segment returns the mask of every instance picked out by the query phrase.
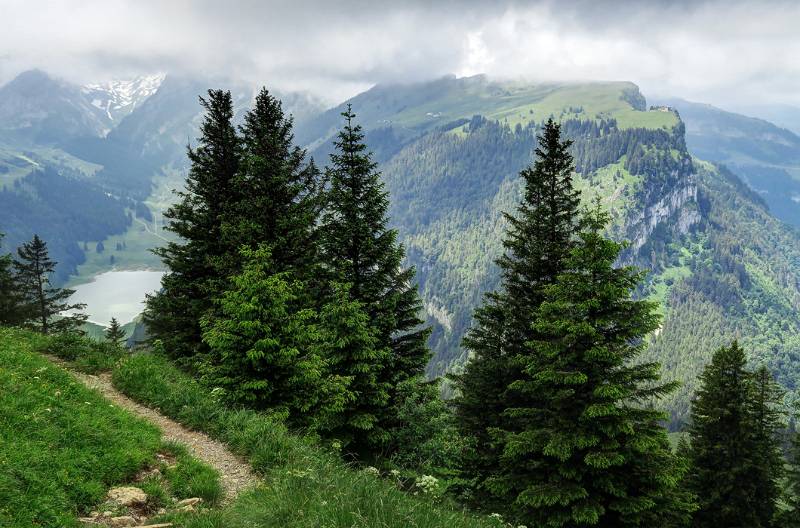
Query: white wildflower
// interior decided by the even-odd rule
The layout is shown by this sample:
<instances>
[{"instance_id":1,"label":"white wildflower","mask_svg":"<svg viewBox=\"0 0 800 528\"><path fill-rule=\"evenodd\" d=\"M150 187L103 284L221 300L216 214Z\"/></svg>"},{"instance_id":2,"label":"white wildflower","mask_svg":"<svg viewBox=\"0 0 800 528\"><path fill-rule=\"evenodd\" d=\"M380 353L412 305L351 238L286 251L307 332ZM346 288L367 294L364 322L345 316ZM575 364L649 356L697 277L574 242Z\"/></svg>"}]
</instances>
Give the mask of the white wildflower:
<instances>
[{"instance_id":1,"label":"white wildflower","mask_svg":"<svg viewBox=\"0 0 800 528\"><path fill-rule=\"evenodd\" d=\"M424 475L417 479L414 485L425 493L431 493L435 491L438 485L438 479L431 475Z\"/></svg>"},{"instance_id":2,"label":"white wildflower","mask_svg":"<svg viewBox=\"0 0 800 528\"><path fill-rule=\"evenodd\" d=\"M380 474L379 470L376 468L372 466L367 466L369 467L364 468L364 472L370 474L377 476Z\"/></svg>"}]
</instances>

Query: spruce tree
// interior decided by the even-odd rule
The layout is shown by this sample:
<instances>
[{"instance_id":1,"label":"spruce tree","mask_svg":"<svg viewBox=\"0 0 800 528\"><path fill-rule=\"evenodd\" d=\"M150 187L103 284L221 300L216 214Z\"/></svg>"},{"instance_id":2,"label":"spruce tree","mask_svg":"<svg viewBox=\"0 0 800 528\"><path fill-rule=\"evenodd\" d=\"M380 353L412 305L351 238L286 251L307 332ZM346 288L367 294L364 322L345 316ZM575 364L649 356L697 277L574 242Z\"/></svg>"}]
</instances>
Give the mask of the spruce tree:
<instances>
[{"instance_id":1,"label":"spruce tree","mask_svg":"<svg viewBox=\"0 0 800 528\"><path fill-rule=\"evenodd\" d=\"M711 363L707 365L700 377L701 385L692 404L690 433L691 441L691 466L689 482L698 499L699 510L694 514L693 527L706 528L760 527L765 526L760 516L760 494L754 479L754 463L758 457L751 415L752 375L746 369L746 358L743 350L735 340L729 347L722 347L714 353Z\"/></svg>"},{"instance_id":2,"label":"spruce tree","mask_svg":"<svg viewBox=\"0 0 800 528\"><path fill-rule=\"evenodd\" d=\"M393 388L381 379L382 369L390 359L391 350L387 347L381 348L378 342L378 335L361 303L352 297L349 285L333 283L330 298L320 309L319 320L321 335L318 348L331 373L347 380L346 393L342 407L329 415L318 430L329 437L338 439L348 451L358 449L376 428L380 427L381 410L386 406Z\"/></svg>"},{"instance_id":3,"label":"spruce tree","mask_svg":"<svg viewBox=\"0 0 800 528\"><path fill-rule=\"evenodd\" d=\"M523 352L511 360L519 376L506 389L515 404L504 409L503 421L493 437L503 448L499 472L490 479L491 486L513 499L511 511L526 525L555 527L596 526L679 526L688 519L691 500L677 486L683 472L678 459L672 455L665 429L661 425L667 415L651 406L657 399L675 389L675 384L660 384L660 365L639 360L649 334L660 325L655 303L632 299L632 294L643 278L643 273L633 267L614 267L623 246L603 236L610 217L598 208L585 215L579 237L563 263L566 269L543 292L543 300L530 321L535 334Z\"/></svg>"},{"instance_id":4,"label":"spruce tree","mask_svg":"<svg viewBox=\"0 0 800 528\"><path fill-rule=\"evenodd\" d=\"M105 336L106 340L116 346L121 347L123 344L125 337L125 333L121 326L115 317L112 318L105 332Z\"/></svg>"},{"instance_id":5,"label":"spruce tree","mask_svg":"<svg viewBox=\"0 0 800 528\"><path fill-rule=\"evenodd\" d=\"M465 458L462 475L468 483L468 494L472 503L489 511L498 511L514 500L508 492L488 487L487 479L499 471L501 450L491 432L504 424L506 409L517 406L514 396L508 392L509 386L519 376L518 365L512 360L528 353L527 343L536 335L532 328L533 317L543 298L544 288L555 281L557 275L563 271L563 262L575 243L573 238L578 222L579 192L573 188L573 159L569 152L571 142L560 138L560 125L549 119L539 137L534 164L520 173L525 185L523 200L515 214L505 214L508 225L503 242L505 253L497 262L501 272L501 289L487 294L483 305L475 311L473 324L463 342L471 357L463 373L455 378L459 394L454 403L461 432L474 447Z\"/></svg>"},{"instance_id":6,"label":"spruce tree","mask_svg":"<svg viewBox=\"0 0 800 528\"><path fill-rule=\"evenodd\" d=\"M21 311L17 286L13 272L13 260L10 254L0 255L0 325L14 325L20 323ZM0 232L0 244L5 234Z\"/></svg>"},{"instance_id":7,"label":"spruce tree","mask_svg":"<svg viewBox=\"0 0 800 528\"><path fill-rule=\"evenodd\" d=\"M293 145L292 118L284 115L280 101L263 88L256 96L253 107L245 113L243 123L239 129L242 140L242 161L235 179L236 200L225 216L223 232L225 243L232 255L231 261L222 266L223 271L238 272L238 251L243 246L255 249L262 245L271 248L272 267L278 271L291 271L294 276L307 282L316 277L315 269L319 261L317 224L322 204L323 180L312 160L306 161L306 151Z\"/></svg>"},{"instance_id":8,"label":"spruce tree","mask_svg":"<svg viewBox=\"0 0 800 528\"><path fill-rule=\"evenodd\" d=\"M195 148L188 147L188 156L191 166L184 191L178 192L179 201L163 214L169 221L166 227L180 238L155 251L169 270L162 279L162 290L148 298L144 318L151 336L162 341L167 352L177 358L191 356L203 348L199 321L212 307L214 298L221 294L227 281L226 273L219 271L229 253L223 239L222 220L230 209L230 202L235 199L234 179L238 171L241 151L241 141L232 122L234 114L232 95L229 91L209 90L207 98L200 98L200 102L206 113L200 127L199 145Z\"/></svg>"},{"instance_id":9,"label":"spruce tree","mask_svg":"<svg viewBox=\"0 0 800 528\"><path fill-rule=\"evenodd\" d=\"M780 496L780 485L784 472L784 458L781 446L780 434L784 428L782 407L784 392L774 379L766 367L762 366L752 374L752 393L749 400L751 423L751 431L754 436L753 461L753 470L750 477L756 491L754 502L761 526L770 526L775 515L777 502Z\"/></svg>"},{"instance_id":10,"label":"spruce tree","mask_svg":"<svg viewBox=\"0 0 800 528\"><path fill-rule=\"evenodd\" d=\"M202 321L204 339L210 347L212 360L203 365L205 378L213 385L224 388L231 400L257 408L270 410L284 416L294 425L325 429L330 428L352 397L348 390L351 378L339 375L330 367L336 356L329 347L370 346L371 341L357 307L344 296L335 299L339 306L322 320L316 310L305 303L305 285L287 271L275 272L269 249L263 247L255 250L243 248L244 269L231 278L231 287L218 300L217 316L206 315ZM345 327L347 332L338 332L340 327Z\"/></svg>"},{"instance_id":11,"label":"spruce tree","mask_svg":"<svg viewBox=\"0 0 800 528\"><path fill-rule=\"evenodd\" d=\"M75 311L86 309L84 304L68 304L68 299L74 294L75 290L64 288L56 288L51 285L50 278L58 262L50 260L46 244L35 234L33 239L18 249L18 259L13 262L18 289L20 294L22 315L24 322L44 334L73 330L77 330L87 319L87 315ZM68 311L73 311L72 315L64 313Z\"/></svg>"},{"instance_id":12,"label":"spruce tree","mask_svg":"<svg viewBox=\"0 0 800 528\"><path fill-rule=\"evenodd\" d=\"M397 231L388 227L389 197L375 163L365 144L362 128L354 122L355 115L350 106L343 114L345 125L338 135L326 174L330 187L321 224L322 253L330 281L349 284L350 297L363 307L376 334L376 349L371 355L349 358L343 363L349 372L359 373L355 384L366 397L359 399L346 413L370 418L362 423L361 448L391 450L392 430L400 426L397 416L402 397L397 387L409 380L421 377L430 355L426 343L429 332L419 317L422 307L417 288L414 282L414 268L403 268L404 250L398 239Z\"/></svg>"}]
</instances>

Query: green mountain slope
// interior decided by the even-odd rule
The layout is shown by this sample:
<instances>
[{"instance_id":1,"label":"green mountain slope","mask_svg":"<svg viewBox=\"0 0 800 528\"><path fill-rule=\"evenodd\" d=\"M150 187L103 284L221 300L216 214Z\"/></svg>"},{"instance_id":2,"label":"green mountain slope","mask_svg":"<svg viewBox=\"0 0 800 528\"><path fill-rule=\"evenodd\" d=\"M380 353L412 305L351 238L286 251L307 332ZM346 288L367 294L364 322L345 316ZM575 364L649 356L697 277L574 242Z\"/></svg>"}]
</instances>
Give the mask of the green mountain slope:
<instances>
[{"instance_id":1,"label":"green mountain slope","mask_svg":"<svg viewBox=\"0 0 800 528\"><path fill-rule=\"evenodd\" d=\"M483 78L447 79L433 83L394 87L378 87L351 100L377 152L392 199L392 218L406 245L410 264L415 264L428 318L435 330L430 341L435 354L428 373L437 376L467 361L459 343L484 292L497 286L497 272L492 261L501 253L502 211L512 211L519 199L518 171L530 161L538 125L551 114L562 120L565 133L575 141L573 152L585 201L598 196L614 217L613 236L631 241L623 260L652 270L640 294L660 301L665 318L663 327L653 339L650 356L662 360L668 377L686 381L683 391L670 402L676 427L683 419L696 374L717 345L738 336L749 347L754 361L763 361L779 372L783 383L793 389L800 371L799 348L792 337L800 320L794 312L800 277L800 262L793 253L798 235L771 216L761 198L729 172L691 158L686 146L684 126L676 113L663 107L645 111L644 99L630 83L612 83L531 87L493 83ZM327 135L333 124L335 108L298 131L319 156L327 153ZM736 240L748 249L737 253Z\"/></svg>"}]
</instances>

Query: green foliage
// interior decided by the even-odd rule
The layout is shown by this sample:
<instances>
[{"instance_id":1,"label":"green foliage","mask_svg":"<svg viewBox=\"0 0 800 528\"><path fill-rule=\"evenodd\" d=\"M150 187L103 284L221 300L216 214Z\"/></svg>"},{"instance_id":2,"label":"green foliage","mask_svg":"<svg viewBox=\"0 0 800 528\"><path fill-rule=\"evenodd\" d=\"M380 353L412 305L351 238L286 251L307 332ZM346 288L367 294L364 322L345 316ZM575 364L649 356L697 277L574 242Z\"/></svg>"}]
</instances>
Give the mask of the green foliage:
<instances>
[{"instance_id":1,"label":"green foliage","mask_svg":"<svg viewBox=\"0 0 800 528\"><path fill-rule=\"evenodd\" d=\"M520 373L507 389L512 401L494 437L503 447L500 472L492 477L489 485L515 498L513 508L520 519L532 525L553 526L684 526L691 510L690 498L678 492L676 485L683 475L673 459L665 429L660 424L664 414L651 407L653 401L674 389L674 384L659 384L659 364L639 362L645 336L659 326L653 303L630 298L643 275L632 267L613 267L623 247L603 236L609 217L598 210L586 214L578 241L564 262L564 271L544 291L543 300L533 317L534 338L529 342L530 352L516 356L512 361Z\"/></svg>"},{"instance_id":2,"label":"green foliage","mask_svg":"<svg viewBox=\"0 0 800 528\"><path fill-rule=\"evenodd\" d=\"M49 336L42 341L38 350L71 362L75 369L85 373L94 374L104 371L110 371L116 362L124 355L124 351L119 347L107 342L99 342L74 332L63 332Z\"/></svg>"},{"instance_id":3,"label":"green foliage","mask_svg":"<svg viewBox=\"0 0 800 528\"><path fill-rule=\"evenodd\" d=\"M290 272L272 273L273 265L270 251L264 248L252 250L243 247L242 256L245 261L243 272L231 278L231 288L218 300L219 317L203 319L204 339L212 351L203 368L209 385L222 387L233 401L247 404L260 409L269 409L290 419L293 423L307 425L323 424L344 407L344 402L351 398L346 392L350 379L331 371L329 359L320 347L338 346L336 338L348 338L323 323L344 324L330 317L320 321L318 312L304 304L304 284L293 278Z\"/></svg>"},{"instance_id":4,"label":"green foliage","mask_svg":"<svg viewBox=\"0 0 800 528\"><path fill-rule=\"evenodd\" d=\"M286 427L268 415L251 410L235 410L228 407L211 391L178 369L166 359L157 355L141 354L126 359L112 374L115 386L132 398L156 408L187 426L204 431L229 445L233 451L247 458L268 483L240 496L236 502L223 510L175 518L188 527L242 528L255 525L271 526L277 524L299 528L323 526L371 528L377 526L392 528L415 526L422 528L497 526L489 521L481 520L456 508L435 504L424 496L412 496L396 488L394 484L373 474L344 464L337 455L315 445L314 441L289 433Z\"/></svg>"},{"instance_id":5,"label":"green foliage","mask_svg":"<svg viewBox=\"0 0 800 528\"><path fill-rule=\"evenodd\" d=\"M399 424L393 432L398 448L389 458L391 465L420 474L433 475L442 478L456 480L462 453L467 449L467 440L460 435L455 418L447 403L440 396L439 380L424 383L417 379L410 379L397 386L398 402L395 412Z\"/></svg>"},{"instance_id":6,"label":"green foliage","mask_svg":"<svg viewBox=\"0 0 800 528\"><path fill-rule=\"evenodd\" d=\"M61 151L53 149L49 152L33 146L34 152L26 152L32 158L29 166L35 168L31 173L16 181L13 186L0 184L0 224L8 236L8 242L11 247L17 247L31 238L34 233L47 240L51 254L58 263L54 271L53 282L62 285L87 258L78 242L89 240L102 240L111 235L124 233L131 225L131 219L126 213L126 207L131 206L131 201L121 197L115 192L113 196L107 193L106 181L86 176L93 174L95 169L85 170L71 166L76 159Z\"/></svg>"},{"instance_id":7,"label":"green foliage","mask_svg":"<svg viewBox=\"0 0 800 528\"><path fill-rule=\"evenodd\" d=\"M255 249L262 245L272 247L272 259L276 272L292 271L298 279L310 282L315 276L314 270L318 264L318 245L316 225L322 203L322 183L319 172L312 161L306 161L305 151L293 145L292 118L284 115L280 101L263 88L257 95L252 108L245 113L240 132L242 150L239 168L234 180L234 188L229 191L233 200L223 220L222 232L229 250L228 262L218 262L224 276L237 272L238 249L243 246Z\"/></svg>"},{"instance_id":8,"label":"green foliage","mask_svg":"<svg viewBox=\"0 0 800 528\"><path fill-rule=\"evenodd\" d=\"M524 197L515 216L507 214L508 227L503 242L507 252L497 261L502 273L502 290L487 294L484 305L475 311L475 322L464 341L464 346L473 354L463 373L455 379L460 393L454 403L462 434L471 440L475 449L465 461L464 476L471 482L470 501L474 504L492 511L509 506L517 498L514 491L493 486L490 482L500 469L503 448L497 443L493 432L504 425L506 410L516 406L516 398L507 391L520 374L516 359L528 355L527 344L535 335L532 326L533 316L543 299L543 288L554 281L563 268L563 261L573 245L572 236L576 227L579 196L572 186L572 158L568 152L571 143L560 138L560 125L549 119L539 142L535 164L519 174L525 183Z\"/></svg>"},{"instance_id":9,"label":"green foliage","mask_svg":"<svg viewBox=\"0 0 800 528\"><path fill-rule=\"evenodd\" d=\"M769 371L764 365L752 372L751 391L749 402L749 413L752 421L751 430L754 445L752 459L754 468L749 478L756 488L755 505L757 514L761 520L762 525L769 526L776 513L776 503L781 493L780 482L784 474L784 459L780 436L785 428L783 408L784 390L777 384Z\"/></svg>"},{"instance_id":10,"label":"green foliage","mask_svg":"<svg viewBox=\"0 0 800 528\"><path fill-rule=\"evenodd\" d=\"M373 342L350 351L343 349L337 367L338 372L354 377L355 384L352 390L357 397L348 410L344 419L368 434L349 437L360 441L353 448L387 452L397 449L398 445L392 437L391 429L396 428L397 417L393 411L400 403L397 386L421 375L429 358L426 340L430 330L421 327L423 321L418 318L422 308L414 278L414 269L403 267L404 249L397 241L397 231L387 228L389 199L366 145L361 127L353 122L355 116L349 108L344 114L345 126L339 133L326 175L330 182L321 229L323 260L332 281L349 284L349 296L362 307L368 318L366 322L374 336Z\"/></svg>"},{"instance_id":11,"label":"green foliage","mask_svg":"<svg viewBox=\"0 0 800 528\"><path fill-rule=\"evenodd\" d=\"M698 499L699 509L694 515L693 526L700 527L735 526L770 527L777 497L777 481L781 474L777 437L775 433L780 425L780 415L773 409L779 404L781 397L768 373L764 369L754 374L746 369L746 358L743 350L735 340L729 347L720 347L700 377L702 384L692 405L691 442L691 467L688 482Z\"/></svg>"},{"instance_id":12,"label":"green foliage","mask_svg":"<svg viewBox=\"0 0 800 528\"><path fill-rule=\"evenodd\" d=\"M191 357L201 344L200 318L212 308L212 299L219 294L224 277L219 274L213 258L224 258L226 254L222 237L221 219L234 195L234 179L240 162L241 142L232 123L233 115L233 103L231 93L220 90L209 90L207 99L200 100L206 113L200 127L199 146L187 150L191 166L184 191L178 193L179 201L163 214L169 221L167 228L181 239L154 250L169 270L162 280L162 291L148 297L145 320L152 335L164 342L175 357Z\"/></svg>"},{"instance_id":13,"label":"green foliage","mask_svg":"<svg viewBox=\"0 0 800 528\"><path fill-rule=\"evenodd\" d=\"M105 332L105 336L104 336L107 341L115 346L120 347L124 344L123 342L125 338L125 333L122 327L114 316L112 318Z\"/></svg>"},{"instance_id":14,"label":"green foliage","mask_svg":"<svg viewBox=\"0 0 800 528\"><path fill-rule=\"evenodd\" d=\"M13 325L20 322L21 310L16 283L14 279L12 264L13 260L10 254L0 254L0 325ZM0 233L0 243L2 243L3 233Z\"/></svg>"},{"instance_id":15,"label":"green foliage","mask_svg":"<svg viewBox=\"0 0 800 528\"><path fill-rule=\"evenodd\" d=\"M70 304L66 302L75 290L53 287L49 281L57 263L49 258L47 246L36 234L32 240L18 248L18 259L13 262L15 271L14 278L20 301L20 311L26 325L37 329L45 335L51 331L59 332L74 330L81 326L87 318L85 314L73 312L69 315L63 315L64 312L85 309L85 304Z\"/></svg>"},{"instance_id":16,"label":"green foliage","mask_svg":"<svg viewBox=\"0 0 800 528\"><path fill-rule=\"evenodd\" d=\"M153 458L160 444L158 431L153 427L113 406L96 392L85 388L67 373L36 354L34 350L43 346L44 338L24 331L0 329L0 525L11 528L47 527L51 528L78 527L76 515L103 501L107 488L127 481Z\"/></svg>"},{"instance_id":17,"label":"green foliage","mask_svg":"<svg viewBox=\"0 0 800 528\"><path fill-rule=\"evenodd\" d=\"M644 355L647 360L660 362L666 366L665 377L670 380L681 380L684 386L665 401L672 414L670 429L678 429L687 421L690 401L697 387L696 372L706 364L716 349L729 343L731 336L737 336L753 364L767 366L783 386L796 394L800 363L800 321L796 307L800 299L800 289L795 279L800 273L796 263L800 261L796 230L776 220L740 179L723 168L696 162L698 197L703 218L697 232L667 251L667 257L688 268L689 275L674 282L666 293L667 304L664 325Z\"/></svg>"},{"instance_id":18,"label":"green foliage","mask_svg":"<svg viewBox=\"0 0 800 528\"><path fill-rule=\"evenodd\" d=\"M338 439L349 450L357 450L359 445L375 445L380 443L380 434L384 432L379 420L387 405L392 387L380 375L390 361L391 349L380 347L376 331L361 303L353 298L350 288L333 283L330 300L322 306L318 318L321 333L316 348L327 363L330 371L347 382L346 391L341 405L333 409L320 428L320 432L329 437Z\"/></svg>"},{"instance_id":19,"label":"green foliage","mask_svg":"<svg viewBox=\"0 0 800 528\"><path fill-rule=\"evenodd\" d=\"M779 512L775 525L784 528L796 528L800 527L800 432L795 431L792 440L789 458L789 467L787 473L787 483L785 495L786 508Z\"/></svg>"},{"instance_id":20,"label":"green foliage","mask_svg":"<svg viewBox=\"0 0 800 528\"><path fill-rule=\"evenodd\" d=\"M216 505L223 496L224 492L221 485L219 473L215 469L192 457L183 445L173 442L165 442L160 451L165 452L175 458L174 464L164 469L163 474L169 485L169 490L172 496L179 500L196 497L202 498L207 505Z\"/></svg>"}]
</instances>

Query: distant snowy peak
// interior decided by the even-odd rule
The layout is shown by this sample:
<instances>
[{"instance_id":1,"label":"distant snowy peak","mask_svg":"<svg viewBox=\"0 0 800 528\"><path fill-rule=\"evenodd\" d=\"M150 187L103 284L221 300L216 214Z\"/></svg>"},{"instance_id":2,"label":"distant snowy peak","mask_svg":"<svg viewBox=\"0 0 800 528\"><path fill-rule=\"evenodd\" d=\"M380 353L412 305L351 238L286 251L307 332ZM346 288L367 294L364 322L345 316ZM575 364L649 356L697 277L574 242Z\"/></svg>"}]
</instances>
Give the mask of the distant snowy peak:
<instances>
[{"instance_id":1,"label":"distant snowy peak","mask_svg":"<svg viewBox=\"0 0 800 528\"><path fill-rule=\"evenodd\" d=\"M115 80L103 83L89 84L82 87L82 91L93 106L104 112L110 121L115 124L128 115L148 98L156 92L165 78L165 74L155 74L143 76L128 80Z\"/></svg>"}]
</instances>

